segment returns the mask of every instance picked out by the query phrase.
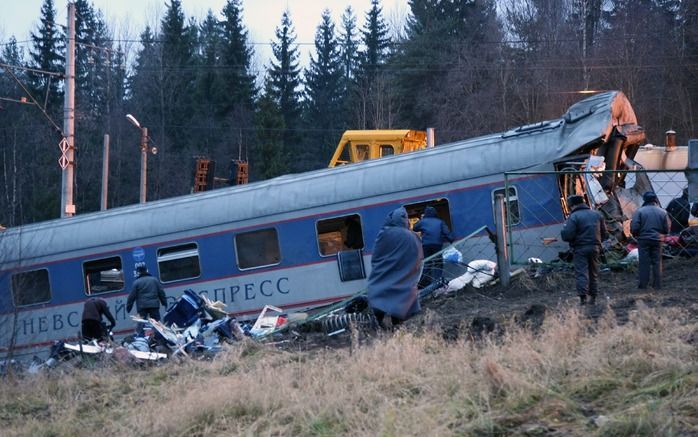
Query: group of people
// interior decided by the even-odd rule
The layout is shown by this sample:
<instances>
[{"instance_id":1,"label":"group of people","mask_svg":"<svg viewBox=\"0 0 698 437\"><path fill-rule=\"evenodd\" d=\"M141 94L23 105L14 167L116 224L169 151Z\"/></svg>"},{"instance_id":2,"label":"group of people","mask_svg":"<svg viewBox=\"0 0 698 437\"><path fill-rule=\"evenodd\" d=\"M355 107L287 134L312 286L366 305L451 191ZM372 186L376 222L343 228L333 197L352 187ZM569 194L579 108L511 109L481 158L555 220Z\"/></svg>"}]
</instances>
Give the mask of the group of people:
<instances>
[{"instance_id":1,"label":"group of people","mask_svg":"<svg viewBox=\"0 0 698 437\"><path fill-rule=\"evenodd\" d=\"M453 237L450 230L444 221L440 219L435 208L428 205L420 219L410 231L408 213L403 206L389 213L382 228L375 241L371 263L372 269L368 279L368 287L367 296L369 305L373 311L380 326L386 328L398 325L420 311L420 304L418 296L418 286L421 276L434 281L441 273L441 262L438 258L429 263L422 272L422 261L441 250L445 242L453 242ZM420 239L415 232L422 233Z\"/></svg>"},{"instance_id":2,"label":"group of people","mask_svg":"<svg viewBox=\"0 0 698 437\"><path fill-rule=\"evenodd\" d=\"M598 284L599 266L602 244L608 237L604 216L598 211L590 209L585 203L582 196L574 195L567 198L567 202L570 209L570 214L561 232L562 239L570 244L573 252L573 263L575 274L576 290L582 305L589 303L594 305L598 292ZM662 280L662 247L664 238L670 231L669 213L660 207L656 193L650 191L643 194L643 205L636 210L631 219L630 230L637 242L639 262L638 271L638 289L646 289L650 284L655 289L660 289ZM686 215L686 227L688 224L688 215Z\"/></svg>"},{"instance_id":3,"label":"group of people","mask_svg":"<svg viewBox=\"0 0 698 437\"><path fill-rule=\"evenodd\" d=\"M141 263L136 270L137 276L127 300L126 310L130 313L135 303L137 313L143 318L150 318L160 321L160 305L167 306L165 291L158 280L149 273L145 265ZM82 317L82 337L86 340L104 340L116 325L115 319L109 309L105 300L100 298L90 298L85 302ZM110 322L109 326L103 325L102 320L103 316ZM137 330L142 331L140 324Z\"/></svg>"}]
</instances>

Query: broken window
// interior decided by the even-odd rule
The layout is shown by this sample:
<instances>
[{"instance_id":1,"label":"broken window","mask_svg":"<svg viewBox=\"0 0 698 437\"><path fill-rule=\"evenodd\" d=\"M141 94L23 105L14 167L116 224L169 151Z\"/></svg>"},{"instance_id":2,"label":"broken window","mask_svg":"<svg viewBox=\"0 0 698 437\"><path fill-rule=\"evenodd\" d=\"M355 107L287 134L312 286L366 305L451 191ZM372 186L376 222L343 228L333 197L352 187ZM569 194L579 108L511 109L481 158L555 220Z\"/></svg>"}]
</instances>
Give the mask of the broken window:
<instances>
[{"instance_id":1,"label":"broken window","mask_svg":"<svg viewBox=\"0 0 698 437\"><path fill-rule=\"evenodd\" d=\"M83 264L83 273L84 277L85 293L89 295L97 294L121 290L124 288L124 280L121 259L120 257L112 257L103 259L90 261Z\"/></svg>"},{"instance_id":2,"label":"broken window","mask_svg":"<svg viewBox=\"0 0 698 437\"><path fill-rule=\"evenodd\" d=\"M381 145L380 148L380 155L381 157L393 155L394 153L394 147L391 145Z\"/></svg>"},{"instance_id":3,"label":"broken window","mask_svg":"<svg viewBox=\"0 0 698 437\"><path fill-rule=\"evenodd\" d=\"M280 251L277 230L273 228L243 233L236 235L234 239L238 267L240 270L279 264L280 262Z\"/></svg>"},{"instance_id":4,"label":"broken window","mask_svg":"<svg viewBox=\"0 0 698 437\"><path fill-rule=\"evenodd\" d=\"M200 276L200 269L198 249L196 243L190 243L181 245L158 249L157 254L157 259L161 282L170 282L180 280L195 278Z\"/></svg>"},{"instance_id":5,"label":"broken window","mask_svg":"<svg viewBox=\"0 0 698 437\"><path fill-rule=\"evenodd\" d=\"M51 300L51 288L47 269L40 269L31 271L17 273L12 275L12 292L14 305L17 307L30 305L47 302Z\"/></svg>"},{"instance_id":6,"label":"broken window","mask_svg":"<svg viewBox=\"0 0 698 437\"><path fill-rule=\"evenodd\" d=\"M508 197L505 193L505 188L496 189L492 191L492 209L494 215L495 207L495 200L497 195L503 194L506 208L505 214L509 215L508 219L509 225L516 225L520 223L520 211L517 191L516 187L510 186L512 187L508 187Z\"/></svg>"},{"instance_id":7,"label":"broken window","mask_svg":"<svg viewBox=\"0 0 698 437\"><path fill-rule=\"evenodd\" d=\"M359 214L350 215L321 220L316 223L317 238L319 251L322 256L327 256L334 255L339 251L362 249L364 246L361 220Z\"/></svg>"},{"instance_id":8,"label":"broken window","mask_svg":"<svg viewBox=\"0 0 698 437\"><path fill-rule=\"evenodd\" d=\"M354 149L355 153L355 162L359 162L370 158L370 157L369 153L370 149L368 144L357 144Z\"/></svg>"},{"instance_id":9,"label":"broken window","mask_svg":"<svg viewBox=\"0 0 698 437\"><path fill-rule=\"evenodd\" d=\"M446 223L450 230L453 230L452 225L448 201L445 197L437 199L411 204L403 205L407 211L410 229L412 229L415 223L420 220L427 206L435 207L438 217L440 218Z\"/></svg>"}]
</instances>

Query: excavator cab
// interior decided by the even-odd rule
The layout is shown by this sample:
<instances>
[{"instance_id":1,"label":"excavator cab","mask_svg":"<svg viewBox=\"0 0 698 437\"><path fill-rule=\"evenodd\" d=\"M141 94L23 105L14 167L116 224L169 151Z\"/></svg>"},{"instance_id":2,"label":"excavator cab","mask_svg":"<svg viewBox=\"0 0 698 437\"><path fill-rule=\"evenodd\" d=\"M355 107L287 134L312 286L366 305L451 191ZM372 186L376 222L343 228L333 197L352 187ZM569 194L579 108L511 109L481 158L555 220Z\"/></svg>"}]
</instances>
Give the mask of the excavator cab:
<instances>
[{"instance_id":1,"label":"excavator cab","mask_svg":"<svg viewBox=\"0 0 698 437\"><path fill-rule=\"evenodd\" d=\"M397 154L405 153L426 148L426 132L413 130L347 130L342 136L329 164L329 168Z\"/></svg>"}]
</instances>

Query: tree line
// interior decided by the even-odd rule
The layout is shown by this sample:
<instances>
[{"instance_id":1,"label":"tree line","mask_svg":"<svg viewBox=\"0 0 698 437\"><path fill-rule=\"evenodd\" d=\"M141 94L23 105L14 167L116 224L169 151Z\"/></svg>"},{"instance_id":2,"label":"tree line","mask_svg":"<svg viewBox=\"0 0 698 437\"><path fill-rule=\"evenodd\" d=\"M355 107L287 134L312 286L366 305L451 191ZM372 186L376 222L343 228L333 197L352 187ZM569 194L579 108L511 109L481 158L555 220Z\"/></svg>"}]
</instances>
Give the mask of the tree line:
<instances>
[{"instance_id":1,"label":"tree line","mask_svg":"<svg viewBox=\"0 0 698 437\"><path fill-rule=\"evenodd\" d=\"M192 157L204 155L218 161L217 175L227 177L227 163L239 156L249 159L252 181L325 167L344 129L436 128L438 144L559 116L585 90L622 90L628 95L651 142L661 143L665 129L676 129L680 144L698 136L695 112L698 107L698 1L673 0L408 0L409 13L404 22L388 24L380 0L372 0L369 10L358 12L347 6L338 24L326 9L319 18L308 66L299 65L299 45L291 13L284 12L277 26L269 64L259 72L253 65L254 47L249 38L241 0L228 0L221 11L210 11L201 21L185 16L180 0L169 0L157 28L145 27L135 42L137 51L130 66L125 55L127 40L116 38L101 12L87 0L76 0L76 202L79 214L99 209L103 134L111 137L109 208L138 202L139 159L139 132L124 117L130 112L147 128L160 153L149 158L148 199L152 200L188 193L193 183ZM0 194L0 224L10 226L58 217L61 174L57 161L62 119L65 28L56 22L54 0L44 0L28 51L13 38L1 45L0 62L12 66L0 74L0 156L3 188Z\"/></svg>"}]
</instances>

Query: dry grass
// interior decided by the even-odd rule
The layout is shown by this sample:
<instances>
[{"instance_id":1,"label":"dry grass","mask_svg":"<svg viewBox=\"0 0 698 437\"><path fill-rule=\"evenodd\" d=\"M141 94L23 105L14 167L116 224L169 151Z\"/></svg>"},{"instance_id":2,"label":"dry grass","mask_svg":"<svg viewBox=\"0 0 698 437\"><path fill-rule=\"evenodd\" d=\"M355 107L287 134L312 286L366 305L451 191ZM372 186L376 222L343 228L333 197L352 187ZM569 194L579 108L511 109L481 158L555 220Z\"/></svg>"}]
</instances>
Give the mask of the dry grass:
<instances>
[{"instance_id":1,"label":"dry grass","mask_svg":"<svg viewBox=\"0 0 698 437\"><path fill-rule=\"evenodd\" d=\"M368 345L345 350L293 354L253 344L237 345L211 362L172 363L147 370L80 370L1 382L0 387L0 424L4 435L159 435L191 436L204 435L301 435L324 436L347 435L600 435L693 435L698 433L698 350L689 340L698 327L698 321L677 310L656 311L640 307L625 325L619 327L610 316L592 325L574 310L547 319L538 335L524 329L508 329L504 336L477 343L468 342L448 343L433 336L401 332ZM592 417L606 416L594 424Z\"/></svg>"}]
</instances>

